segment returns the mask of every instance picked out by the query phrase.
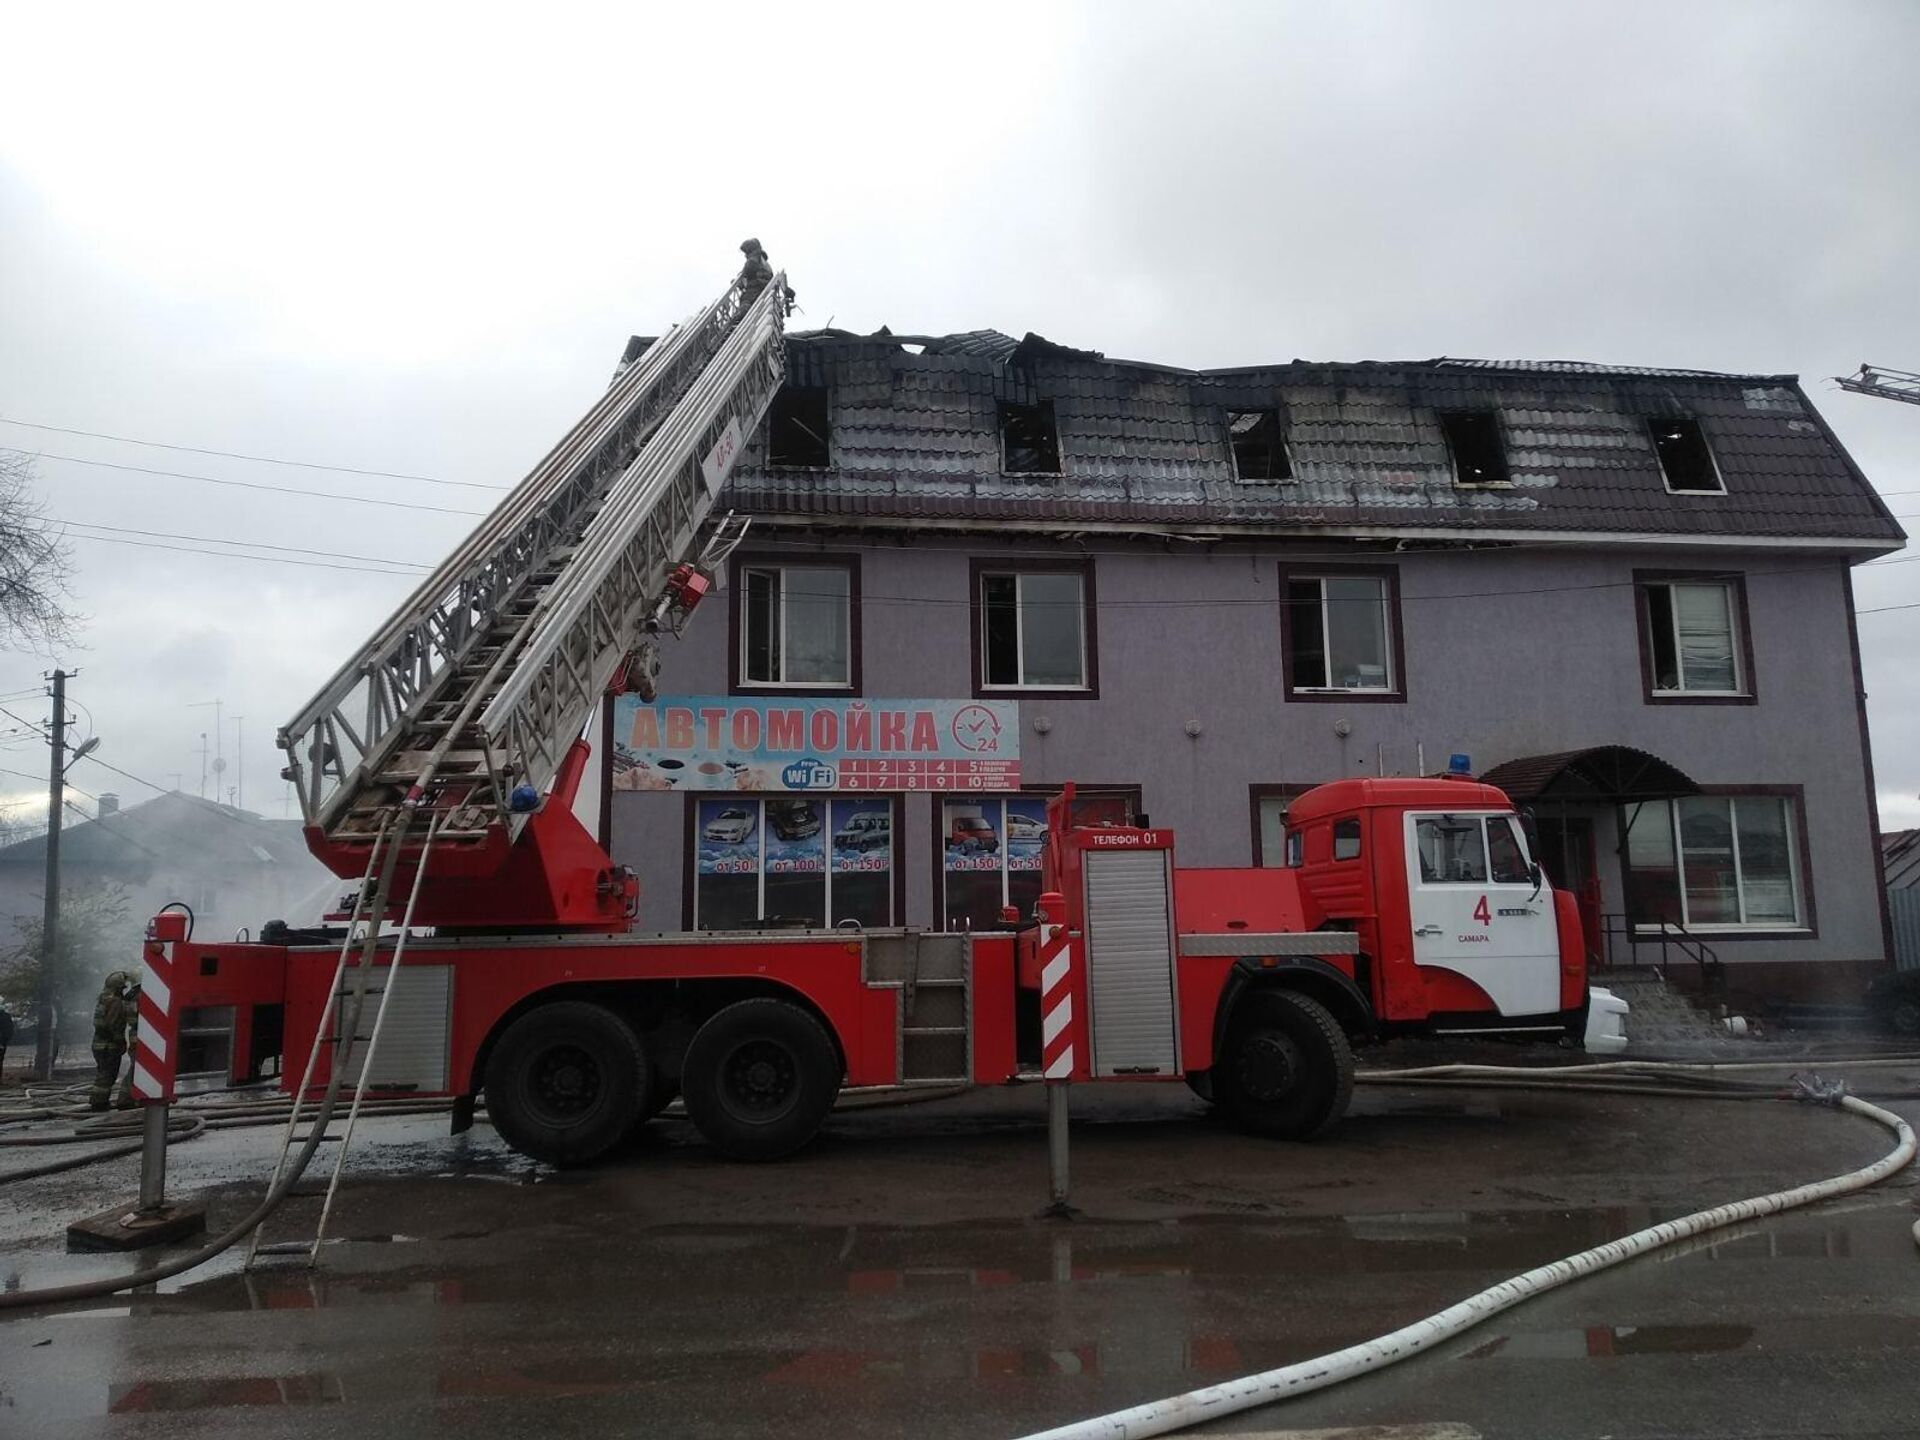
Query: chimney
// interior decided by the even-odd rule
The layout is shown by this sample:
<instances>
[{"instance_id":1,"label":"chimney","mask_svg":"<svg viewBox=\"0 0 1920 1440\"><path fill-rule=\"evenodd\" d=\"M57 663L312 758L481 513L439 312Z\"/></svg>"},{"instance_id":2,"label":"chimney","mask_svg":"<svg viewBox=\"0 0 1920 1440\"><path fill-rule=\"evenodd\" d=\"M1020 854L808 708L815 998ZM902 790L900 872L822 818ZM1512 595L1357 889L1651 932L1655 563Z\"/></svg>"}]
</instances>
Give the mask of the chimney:
<instances>
[{"instance_id":1,"label":"chimney","mask_svg":"<svg viewBox=\"0 0 1920 1440\"><path fill-rule=\"evenodd\" d=\"M121 807L118 795L111 792L102 792L98 798L97 814L96 818L103 818L117 813Z\"/></svg>"}]
</instances>

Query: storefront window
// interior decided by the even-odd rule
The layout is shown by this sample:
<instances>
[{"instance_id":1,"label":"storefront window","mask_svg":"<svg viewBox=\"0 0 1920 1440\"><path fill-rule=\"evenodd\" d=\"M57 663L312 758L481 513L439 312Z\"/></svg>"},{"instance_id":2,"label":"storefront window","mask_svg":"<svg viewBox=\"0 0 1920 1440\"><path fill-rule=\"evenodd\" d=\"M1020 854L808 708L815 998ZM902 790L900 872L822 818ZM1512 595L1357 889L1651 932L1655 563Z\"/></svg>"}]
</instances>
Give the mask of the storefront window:
<instances>
[{"instance_id":1,"label":"storefront window","mask_svg":"<svg viewBox=\"0 0 1920 1440\"><path fill-rule=\"evenodd\" d=\"M1022 916L1031 915L1040 892L1041 859L1047 832L1044 795L1030 795L1004 798L956 797L943 799L940 810L940 838L943 849L943 915L946 929L1002 929L1001 907L1012 904Z\"/></svg>"},{"instance_id":2,"label":"storefront window","mask_svg":"<svg viewBox=\"0 0 1920 1440\"><path fill-rule=\"evenodd\" d=\"M705 930L747 928L826 928L851 920L868 927L894 924L894 801L884 797L853 798L795 795L762 797L726 795L695 803L695 928Z\"/></svg>"},{"instance_id":3,"label":"storefront window","mask_svg":"<svg viewBox=\"0 0 1920 1440\"><path fill-rule=\"evenodd\" d=\"M1022 917L1031 916L1041 891L1041 862L1047 836L1047 794L1033 793L1004 797L956 796L943 799L938 812L942 851L942 913L946 929L1002 929L1001 907L1011 904ZM1136 823L1140 793L1132 788L1077 793L1073 802L1071 822L1080 826L1122 826Z\"/></svg>"}]
</instances>

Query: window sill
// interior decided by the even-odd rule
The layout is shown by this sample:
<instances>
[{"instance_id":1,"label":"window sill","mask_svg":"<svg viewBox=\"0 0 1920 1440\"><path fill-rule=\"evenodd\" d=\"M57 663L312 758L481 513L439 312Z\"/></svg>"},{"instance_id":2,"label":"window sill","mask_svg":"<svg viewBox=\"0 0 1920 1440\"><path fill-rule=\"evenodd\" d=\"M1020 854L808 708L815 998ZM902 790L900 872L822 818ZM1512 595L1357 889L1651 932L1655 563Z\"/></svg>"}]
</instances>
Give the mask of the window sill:
<instances>
[{"instance_id":1,"label":"window sill","mask_svg":"<svg viewBox=\"0 0 1920 1440\"><path fill-rule=\"evenodd\" d=\"M981 685L974 690L977 698L999 697L1008 698L1096 698L1096 693L1091 686L1047 686Z\"/></svg>"},{"instance_id":2,"label":"window sill","mask_svg":"<svg viewBox=\"0 0 1920 1440\"><path fill-rule=\"evenodd\" d=\"M1393 689L1289 688L1285 692L1287 700L1310 703L1405 703L1405 691Z\"/></svg>"},{"instance_id":3,"label":"window sill","mask_svg":"<svg viewBox=\"0 0 1920 1440\"><path fill-rule=\"evenodd\" d=\"M1749 705L1757 703L1757 697L1751 692L1727 692L1668 690L1648 690L1644 696L1647 704L1661 705Z\"/></svg>"},{"instance_id":4,"label":"window sill","mask_svg":"<svg viewBox=\"0 0 1920 1440\"><path fill-rule=\"evenodd\" d=\"M1809 939L1816 937L1816 932L1810 927L1803 925L1759 925L1721 924L1692 926L1683 931L1669 932L1668 938L1679 941L1694 937L1711 937L1724 939L1747 938ZM1633 932L1636 938L1658 940L1662 935L1662 929L1657 925L1636 925Z\"/></svg>"},{"instance_id":5,"label":"window sill","mask_svg":"<svg viewBox=\"0 0 1920 1440\"><path fill-rule=\"evenodd\" d=\"M847 682L781 682L735 681L730 688L730 694L737 696L790 696L798 698L858 698L861 692L857 687Z\"/></svg>"}]
</instances>

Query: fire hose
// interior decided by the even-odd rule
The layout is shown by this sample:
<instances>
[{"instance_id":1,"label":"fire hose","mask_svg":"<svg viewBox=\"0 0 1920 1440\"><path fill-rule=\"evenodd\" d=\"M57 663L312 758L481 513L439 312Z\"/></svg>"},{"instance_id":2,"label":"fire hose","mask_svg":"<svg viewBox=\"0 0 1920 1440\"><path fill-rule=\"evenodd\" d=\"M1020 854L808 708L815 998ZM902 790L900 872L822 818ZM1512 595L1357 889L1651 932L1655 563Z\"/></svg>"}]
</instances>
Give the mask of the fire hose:
<instances>
[{"instance_id":1,"label":"fire hose","mask_svg":"<svg viewBox=\"0 0 1920 1440\"><path fill-rule=\"evenodd\" d=\"M1900 1116L1845 1092L1844 1083L1797 1077L1791 1096L1761 1095L1746 1087L1727 1092L1727 1098L1783 1098L1832 1105L1882 1125L1897 1137L1894 1148L1871 1164L1838 1176L1722 1205L1658 1224L1501 1281L1447 1308L1377 1338L1318 1357L1036 1433L1026 1440L1133 1440L1175 1432L1245 1410L1311 1393L1407 1360L1531 1298L1648 1253L1721 1228L1780 1213L1878 1184L1911 1163L1917 1150L1914 1129ZM1696 1084L1704 1067L1621 1062L1564 1068L1595 1077L1590 1081L1550 1080L1557 1071L1527 1067L1439 1066L1424 1072L1371 1072L1355 1077L1364 1082L1470 1084L1483 1088L1576 1090L1590 1088L1614 1091L1629 1082L1610 1077L1675 1075ZM1630 1093L1673 1093L1720 1099L1715 1091L1647 1085Z\"/></svg>"}]
</instances>

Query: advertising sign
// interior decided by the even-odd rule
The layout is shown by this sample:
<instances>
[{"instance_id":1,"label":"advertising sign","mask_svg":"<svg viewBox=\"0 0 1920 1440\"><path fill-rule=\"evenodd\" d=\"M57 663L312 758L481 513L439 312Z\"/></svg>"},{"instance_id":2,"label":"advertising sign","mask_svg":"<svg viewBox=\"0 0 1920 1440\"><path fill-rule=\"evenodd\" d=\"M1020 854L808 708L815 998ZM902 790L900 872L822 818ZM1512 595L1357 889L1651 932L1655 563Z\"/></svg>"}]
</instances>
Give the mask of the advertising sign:
<instances>
[{"instance_id":1,"label":"advertising sign","mask_svg":"<svg viewBox=\"0 0 1920 1440\"><path fill-rule=\"evenodd\" d=\"M1017 789L1020 784L1018 706L1012 701L766 698L740 697L663 697L649 704L630 694L615 700L611 785L624 790L853 791L984 791Z\"/></svg>"},{"instance_id":2,"label":"advertising sign","mask_svg":"<svg viewBox=\"0 0 1920 1440\"><path fill-rule=\"evenodd\" d=\"M1046 834L1045 796L1025 796L1006 799L946 800L942 811L945 869L950 873L1039 871Z\"/></svg>"}]
</instances>

